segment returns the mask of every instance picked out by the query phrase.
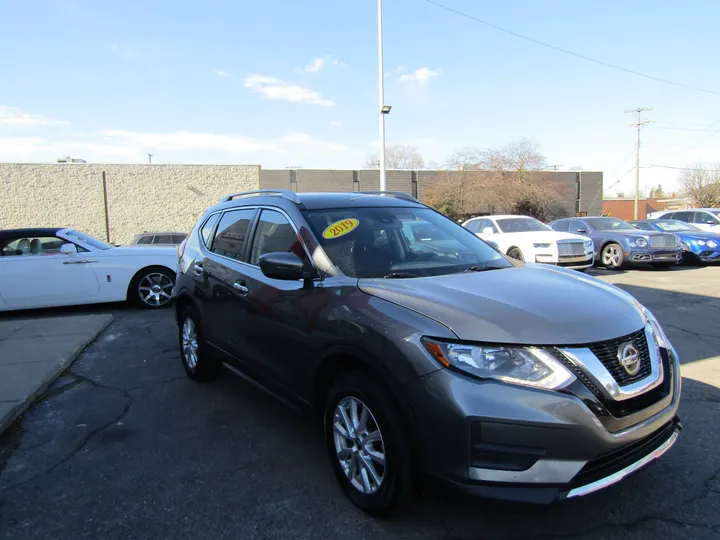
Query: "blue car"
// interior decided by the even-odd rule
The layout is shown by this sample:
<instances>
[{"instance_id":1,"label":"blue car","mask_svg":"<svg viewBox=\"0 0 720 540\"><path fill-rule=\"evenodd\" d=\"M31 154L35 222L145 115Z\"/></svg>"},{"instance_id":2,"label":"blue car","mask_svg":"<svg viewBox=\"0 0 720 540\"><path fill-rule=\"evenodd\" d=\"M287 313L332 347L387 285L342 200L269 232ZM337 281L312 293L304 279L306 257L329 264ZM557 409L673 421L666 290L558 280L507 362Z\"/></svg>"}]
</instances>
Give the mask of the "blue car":
<instances>
[{"instance_id":1,"label":"blue car","mask_svg":"<svg viewBox=\"0 0 720 540\"><path fill-rule=\"evenodd\" d=\"M682 262L688 263L709 262L715 262L720 261L720 234L702 230L693 225L674 219L653 219L645 220L628 221L637 229L649 231L656 231L675 234L680 239L683 252Z\"/></svg>"},{"instance_id":2,"label":"blue car","mask_svg":"<svg viewBox=\"0 0 720 540\"><path fill-rule=\"evenodd\" d=\"M549 223L550 227L558 231L575 233L587 236L593 240L596 264L604 266L610 269L620 269L628 265L643 264L650 264L656 267L668 267L680 262L682 253L680 241L676 235L654 231L639 230L626 222L617 218L609 217L584 217L580 218L564 218Z\"/></svg>"}]
</instances>

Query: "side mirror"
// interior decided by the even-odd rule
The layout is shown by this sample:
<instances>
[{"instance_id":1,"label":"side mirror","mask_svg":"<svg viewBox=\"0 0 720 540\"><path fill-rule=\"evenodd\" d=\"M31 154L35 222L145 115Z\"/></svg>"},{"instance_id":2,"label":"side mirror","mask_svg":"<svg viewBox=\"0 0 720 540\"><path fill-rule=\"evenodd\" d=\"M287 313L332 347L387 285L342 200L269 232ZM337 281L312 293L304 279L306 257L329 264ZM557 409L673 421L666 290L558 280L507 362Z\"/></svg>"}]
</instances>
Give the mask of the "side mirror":
<instances>
[{"instance_id":1,"label":"side mirror","mask_svg":"<svg viewBox=\"0 0 720 540\"><path fill-rule=\"evenodd\" d=\"M492 227L486 227L482 229L482 234L490 235L494 234L494 231Z\"/></svg>"},{"instance_id":2,"label":"side mirror","mask_svg":"<svg viewBox=\"0 0 720 540\"><path fill-rule=\"evenodd\" d=\"M60 253L62 254L69 255L73 255L78 253L76 245L71 243L64 243L60 248Z\"/></svg>"},{"instance_id":3,"label":"side mirror","mask_svg":"<svg viewBox=\"0 0 720 540\"><path fill-rule=\"evenodd\" d=\"M287 252L274 252L261 255L258 260L261 271L267 278L293 281L298 280L312 280L313 276L313 272L308 270L300 257L293 253Z\"/></svg>"},{"instance_id":4,"label":"side mirror","mask_svg":"<svg viewBox=\"0 0 720 540\"><path fill-rule=\"evenodd\" d=\"M497 251L501 251L499 249L499 245L496 243L492 241L487 240L486 243L487 244L491 247Z\"/></svg>"}]
</instances>

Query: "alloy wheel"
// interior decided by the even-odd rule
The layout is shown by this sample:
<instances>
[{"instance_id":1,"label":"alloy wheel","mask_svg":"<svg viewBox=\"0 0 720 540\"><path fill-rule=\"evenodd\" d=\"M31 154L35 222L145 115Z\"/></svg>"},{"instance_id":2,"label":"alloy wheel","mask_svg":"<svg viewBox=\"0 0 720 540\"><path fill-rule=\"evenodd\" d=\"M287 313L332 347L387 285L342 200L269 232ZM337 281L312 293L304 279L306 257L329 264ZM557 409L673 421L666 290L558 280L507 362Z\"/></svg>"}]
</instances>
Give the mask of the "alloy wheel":
<instances>
[{"instance_id":1,"label":"alloy wheel","mask_svg":"<svg viewBox=\"0 0 720 540\"><path fill-rule=\"evenodd\" d=\"M336 456L345 475L354 488L364 494L373 494L382 486L386 473L385 446L380 429L371 411L362 401L355 397L346 397L339 402L334 412L333 419L333 433Z\"/></svg>"},{"instance_id":2,"label":"alloy wheel","mask_svg":"<svg viewBox=\"0 0 720 540\"><path fill-rule=\"evenodd\" d=\"M603 264L606 266L612 266L614 267L619 266L620 260L620 252L616 247L612 246L608 246L603 252Z\"/></svg>"},{"instance_id":3,"label":"alloy wheel","mask_svg":"<svg viewBox=\"0 0 720 540\"><path fill-rule=\"evenodd\" d=\"M138 294L143 303L149 306L154 307L162 306L169 302L171 298L172 289L174 285L172 280L166 275L162 273L151 273L144 276L141 280L138 286Z\"/></svg>"},{"instance_id":4,"label":"alloy wheel","mask_svg":"<svg viewBox=\"0 0 720 540\"><path fill-rule=\"evenodd\" d=\"M198 358L198 344L197 333L194 321L189 316L183 321L182 332L182 353L185 361L189 368L193 369L197 366Z\"/></svg>"}]
</instances>

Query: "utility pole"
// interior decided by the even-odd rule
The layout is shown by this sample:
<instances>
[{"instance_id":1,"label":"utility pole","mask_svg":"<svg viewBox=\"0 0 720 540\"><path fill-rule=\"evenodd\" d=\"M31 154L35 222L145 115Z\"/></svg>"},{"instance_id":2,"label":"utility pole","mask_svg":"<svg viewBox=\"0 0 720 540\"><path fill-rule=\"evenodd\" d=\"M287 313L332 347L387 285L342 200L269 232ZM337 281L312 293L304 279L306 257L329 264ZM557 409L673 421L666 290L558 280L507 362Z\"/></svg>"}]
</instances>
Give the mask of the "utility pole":
<instances>
[{"instance_id":1,"label":"utility pole","mask_svg":"<svg viewBox=\"0 0 720 540\"><path fill-rule=\"evenodd\" d=\"M380 118L380 156L379 160L380 176L380 191L386 191L386 179L385 130L385 115L390 112L388 107L386 111L384 100L384 78L383 55L383 41L382 18L382 0L378 0L378 57L379 79L379 96Z\"/></svg>"},{"instance_id":2,"label":"utility pole","mask_svg":"<svg viewBox=\"0 0 720 540\"><path fill-rule=\"evenodd\" d=\"M640 133L641 127L650 123L650 121L641 121L641 113L654 110L651 108L636 108L638 109L625 110L625 113L633 113L637 114L637 122L631 125L631 127L636 127L637 131L636 156L636 177L635 186L634 209L634 219L637 220L638 218L639 197L640 185L639 176L640 178Z\"/></svg>"},{"instance_id":3,"label":"utility pole","mask_svg":"<svg viewBox=\"0 0 720 540\"><path fill-rule=\"evenodd\" d=\"M150 153L146 154L148 155L148 159L150 164L152 163L152 160L153 154Z\"/></svg>"}]
</instances>

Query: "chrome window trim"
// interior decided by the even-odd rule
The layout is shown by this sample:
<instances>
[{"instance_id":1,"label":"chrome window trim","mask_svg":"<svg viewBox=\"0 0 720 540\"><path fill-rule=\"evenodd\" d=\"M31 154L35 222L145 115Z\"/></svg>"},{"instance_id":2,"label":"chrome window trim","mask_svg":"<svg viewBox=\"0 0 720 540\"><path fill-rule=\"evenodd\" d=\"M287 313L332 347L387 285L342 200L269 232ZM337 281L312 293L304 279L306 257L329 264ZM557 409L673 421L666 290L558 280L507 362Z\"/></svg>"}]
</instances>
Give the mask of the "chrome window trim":
<instances>
[{"instance_id":1,"label":"chrome window trim","mask_svg":"<svg viewBox=\"0 0 720 540\"><path fill-rule=\"evenodd\" d=\"M265 205L249 205L247 206L241 206L225 208L208 214L197 231L201 253L204 249L204 256L210 255L255 269L259 269L259 266L250 264L249 262L242 261L221 255L207 248L203 241L200 231L204 223L212 216L216 214L221 214L238 210L260 210L264 209L276 211L282 214L288 221L298 237L301 241L304 251L318 278L322 276L316 265L305 244L299 235L299 231L291 216L281 208ZM248 233L253 232L252 242L254 239L254 230L249 230ZM215 226L219 226L222 215ZM217 228L214 233L217 234Z\"/></svg>"},{"instance_id":2,"label":"chrome window trim","mask_svg":"<svg viewBox=\"0 0 720 540\"><path fill-rule=\"evenodd\" d=\"M662 384L664 377L664 372L660 356L660 352L651 327L647 324L644 329L650 358L651 372L649 376L632 384L625 386L620 386L598 358L587 348L559 348L558 350L597 386L605 391L614 401L622 401L636 397Z\"/></svg>"}]
</instances>

